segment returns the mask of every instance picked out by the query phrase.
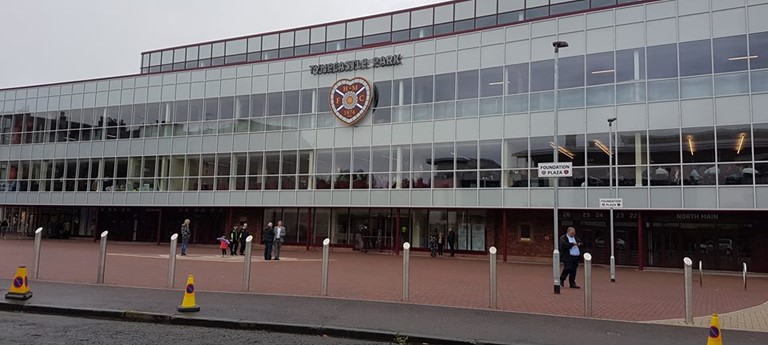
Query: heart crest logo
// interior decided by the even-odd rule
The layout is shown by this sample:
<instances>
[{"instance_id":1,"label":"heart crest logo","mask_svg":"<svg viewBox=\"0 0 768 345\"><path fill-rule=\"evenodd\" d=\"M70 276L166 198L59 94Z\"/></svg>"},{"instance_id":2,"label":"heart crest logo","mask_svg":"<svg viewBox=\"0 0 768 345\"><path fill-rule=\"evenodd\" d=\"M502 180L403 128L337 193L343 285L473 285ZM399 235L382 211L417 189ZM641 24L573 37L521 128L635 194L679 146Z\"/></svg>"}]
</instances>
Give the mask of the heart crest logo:
<instances>
[{"instance_id":1,"label":"heart crest logo","mask_svg":"<svg viewBox=\"0 0 768 345\"><path fill-rule=\"evenodd\" d=\"M330 89L330 106L332 111L337 118L349 126L353 125L364 117L372 105L373 101L373 89L370 83L366 80L362 78L355 78L351 79L342 79L337 81Z\"/></svg>"}]
</instances>

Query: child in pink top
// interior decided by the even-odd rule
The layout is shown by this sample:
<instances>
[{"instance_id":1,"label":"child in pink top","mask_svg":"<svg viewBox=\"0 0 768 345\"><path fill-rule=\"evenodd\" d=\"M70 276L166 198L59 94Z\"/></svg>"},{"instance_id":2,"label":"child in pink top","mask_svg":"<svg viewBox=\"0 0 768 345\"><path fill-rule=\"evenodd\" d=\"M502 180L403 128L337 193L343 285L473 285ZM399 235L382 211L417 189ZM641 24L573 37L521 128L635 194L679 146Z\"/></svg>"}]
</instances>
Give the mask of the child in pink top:
<instances>
[{"instance_id":1,"label":"child in pink top","mask_svg":"<svg viewBox=\"0 0 768 345\"><path fill-rule=\"evenodd\" d=\"M227 250L229 246L229 240L228 240L223 236L216 239L219 241L220 241L220 248L222 252L222 257L225 257L226 255Z\"/></svg>"}]
</instances>

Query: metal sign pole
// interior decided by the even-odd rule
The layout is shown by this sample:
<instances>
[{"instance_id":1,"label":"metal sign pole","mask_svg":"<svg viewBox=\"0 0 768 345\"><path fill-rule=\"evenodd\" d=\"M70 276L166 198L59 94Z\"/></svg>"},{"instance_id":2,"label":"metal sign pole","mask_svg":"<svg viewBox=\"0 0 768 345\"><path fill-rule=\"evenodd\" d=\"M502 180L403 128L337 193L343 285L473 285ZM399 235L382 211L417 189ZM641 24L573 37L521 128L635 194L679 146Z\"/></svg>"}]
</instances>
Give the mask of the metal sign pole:
<instances>
[{"instance_id":1,"label":"metal sign pole","mask_svg":"<svg viewBox=\"0 0 768 345\"><path fill-rule=\"evenodd\" d=\"M613 164L614 163L613 158L614 154L613 145L613 131L612 124L617 118L612 118L608 119L609 129L609 180L609 191L612 198L616 198L614 185ZM609 211L610 217L610 278L611 282L615 282L615 249L614 226L614 207L612 206Z\"/></svg>"},{"instance_id":2,"label":"metal sign pole","mask_svg":"<svg viewBox=\"0 0 768 345\"><path fill-rule=\"evenodd\" d=\"M38 280L39 274L40 255L41 247L41 240L43 228L39 227L35 232L34 246L33 263L33 278Z\"/></svg>"},{"instance_id":3,"label":"metal sign pole","mask_svg":"<svg viewBox=\"0 0 768 345\"><path fill-rule=\"evenodd\" d=\"M100 236L101 240L100 245L100 252L98 261L97 284L103 284L105 276L106 257L107 245L107 239L108 231L103 231Z\"/></svg>"},{"instance_id":4,"label":"metal sign pole","mask_svg":"<svg viewBox=\"0 0 768 345\"><path fill-rule=\"evenodd\" d=\"M176 254L176 250L178 239L178 234L174 233L170 239L169 261L168 276L168 281L167 283L168 287L173 288L175 285L175 276Z\"/></svg>"},{"instance_id":5,"label":"metal sign pole","mask_svg":"<svg viewBox=\"0 0 768 345\"><path fill-rule=\"evenodd\" d=\"M251 262L252 250L252 246L253 236L249 235L246 239L245 243L241 245L245 245L244 256L244 263L243 286L243 291L249 291L250 284Z\"/></svg>"}]
</instances>

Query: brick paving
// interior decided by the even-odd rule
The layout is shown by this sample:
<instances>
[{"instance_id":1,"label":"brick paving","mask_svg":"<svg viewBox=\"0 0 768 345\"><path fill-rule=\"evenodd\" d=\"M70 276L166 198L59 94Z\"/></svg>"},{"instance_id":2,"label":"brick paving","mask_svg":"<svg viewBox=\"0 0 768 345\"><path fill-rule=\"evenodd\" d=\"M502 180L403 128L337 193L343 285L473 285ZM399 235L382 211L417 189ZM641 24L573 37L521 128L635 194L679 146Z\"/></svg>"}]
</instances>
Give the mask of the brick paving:
<instances>
[{"instance_id":1,"label":"brick paving","mask_svg":"<svg viewBox=\"0 0 768 345\"><path fill-rule=\"evenodd\" d=\"M632 268L617 268L617 283L610 283L607 267L594 267L593 272L593 318L679 324L684 316L682 271L638 271ZM447 257L431 258L422 253L412 253L410 303L482 309L489 308L488 257ZM741 275L705 275L704 287L694 284L694 312L698 324L705 324L711 312L719 312L724 329L736 329L768 331L768 277L751 277L748 290L743 290ZM343 249L333 249L331 253L329 291L331 297L365 300L400 302L402 297L402 257L383 253L361 253ZM499 310L579 317L583 316L583 290L564 288L561 295L552 294L551 264L498 263L498 306ZM283 247L283 261L263 261L261 247L254 245L250 292L281 295L318 296L320 292L321 249L315 248L311 252L298 247ZM169 245L111 242L108 247L106 284L133 287L166 288ZM194 274L197 287L202 291L242 292L243 269L242 256L220 258L218 246L191 245L187 257L177 257L176 287L183 285L188 273ZM40 280L82 283L96 283L98 244L84 240L44 240L42 247ZM18 265L31 266L33 242L28 240L0 240L0 273L3 278L10 278ZM578 283L583 285L583 267L580 266Z\"/></svg>"}]
</instances>

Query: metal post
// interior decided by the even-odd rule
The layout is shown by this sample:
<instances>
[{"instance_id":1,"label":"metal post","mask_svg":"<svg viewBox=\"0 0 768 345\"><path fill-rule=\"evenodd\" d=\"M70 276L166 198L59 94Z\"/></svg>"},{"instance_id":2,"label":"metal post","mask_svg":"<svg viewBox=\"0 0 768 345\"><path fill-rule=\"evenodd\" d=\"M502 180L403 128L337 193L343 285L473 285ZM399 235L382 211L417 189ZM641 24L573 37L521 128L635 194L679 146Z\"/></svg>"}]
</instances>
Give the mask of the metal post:
<instances>
[{"instance_id":1,"label":"metal post","mask_svg":"<svg viewBox=\"0 0 768 345\"><path fill-rule=\"evenodd\" d=\"M585 272L584 287L585 299L584 297L585 305L585 317L592 317L592 255L586 252L583 257L584 257L584 270Z\"/></svg>"},{"instance_id":2,"label":"metal post","mask_svg":"<svg viewBox=\"0 0 768 345\"><path fill-rule=\"evenodd\" d=\"M39 274L40 255L41 245L41 240L43 228L39 226L39 228L35 230L34 248L33 265L33 278L38 280Z\"/></svg>"},{"instance_id":3,"label":"metal post","mask_svg":"<svg viewBox=\"0 0 768 345\"><path fill-rule=\"evenodd\" d=\"M249 291L250 281L251 266L252 246L253 236L249 235L246 239L245 243L241 245L245 245L244 256L244 265L243 286L243 291Z\"/></svg>"},{"instance_id":4,"label":"metal post","mask_svg":"<svg viewBox=\"0 0 768 345\"><path fill-rule=\"evenodd\" d=\"M699 275L700 287L704 286L703 285L703 267L701 259L699 262Z\"/></svg>"},{"instance_id":5,"label":"metal post","mask_svg":"<svg viewBox=\"0 0 768 345\"><path fill-rule=\"evenodd\" d=\"M613 142L613 133L612 124L617 118L612 118L608 119L609 129L609 193L611 198L616 198L615 194L613 172L613 159L614 155ZM611 282L615 282L615 250L614 227L614 208L611 206L609 210L610 226L610 278Z\"/></svg>"},{"instance_id":6,"label":"metal post","mask_svg":"<svg viewBox=\"0 0 768 345\"><path fill-rule=\"evenodd\" d=\"M748 269L747 271L747 266L746 262L743 262L743 285L745 290L747 290L747 275Z\"/></svg>"},{"instance_id":7,"label":"metal post","mask_svg":"<svg viewBox=\"0 0 768 345\"><path fill-rule=\"evenodd\" d=\"M558 206L559 202L558 181L557 177L552 179L554 196L553 205L553 268L554 294L560 294L559 267L559 262L560 254L558 248L559 244L558 229ZM559 68L559 48L568 46L567 42L561 41L553 42L554 50L554 87L553 96L554 100L553 123L553 162L558 163L558 107L559 109L558 98Z\"/></svg>"},{"instance_id":8,"label":"metal post","mask_svg":"<svg viewBox=\"0 0 768 345\"><path fill-rule=\"evenodd\" d=\"M403 302L409 302L409 276L410 268L409 270L410 260L410 243L406 242L402 244L403 250Z\"/></svg>"},{"instance_id":9,"label":"metal post","mask_svg":"<svg viewBox=\"0 0 768 345\"><path fill-rule=\"evenodd\" d=\"M683 261L684 261L684 268L685 290L685 324L693 324L693 301L692 278L692 260L686 256Z\"/></svg>"},{"instance_id":10,"label":"metal post","mask_svg":"<svg viewBox=\"0 0 768 345\"><path fill-rule=\"evenodd\" d=\"M175 285L175 277L176 255L176 249L178 241L178 234L174 233L170 239L169 261L168 276L168 281L167 283L168 287L173 288Z\"/></svg>"},{"instance_id":11,"label":"metal post","mask_svg":"<svg viewBox=\"0 0 768 345\"><path fill-rule=\"evenodd\" d=\"M321 289L321 296L327 296L328 284L328 272L329 252L329 248L330 240L331 239L327 238L323 240L323 253L322 266Z\"/></svg>"},{"instance_id":12,"label":"metal post","mask_svg":"<svg viewBox=\"0 0 768 345\"><path fill-rule=\"evenodd\" d=\"M496 265L497 249L493 246L489 248L489 258L490 277L489 288L489 307L493 309L497 309L497 288Z\"/></svg>"},{"instance_id":13,"label":"metal post","mask_svg":"<svg viewBox=\"0 0 768 345\"><path fill-rule=\"evenodd\" d=\"M100 252L98 260L97 284L104 284L105 269L106 263L107 239L108 231L103 231L100 236L101 240L100 245Z\"/></svg>"}]
</instances>

